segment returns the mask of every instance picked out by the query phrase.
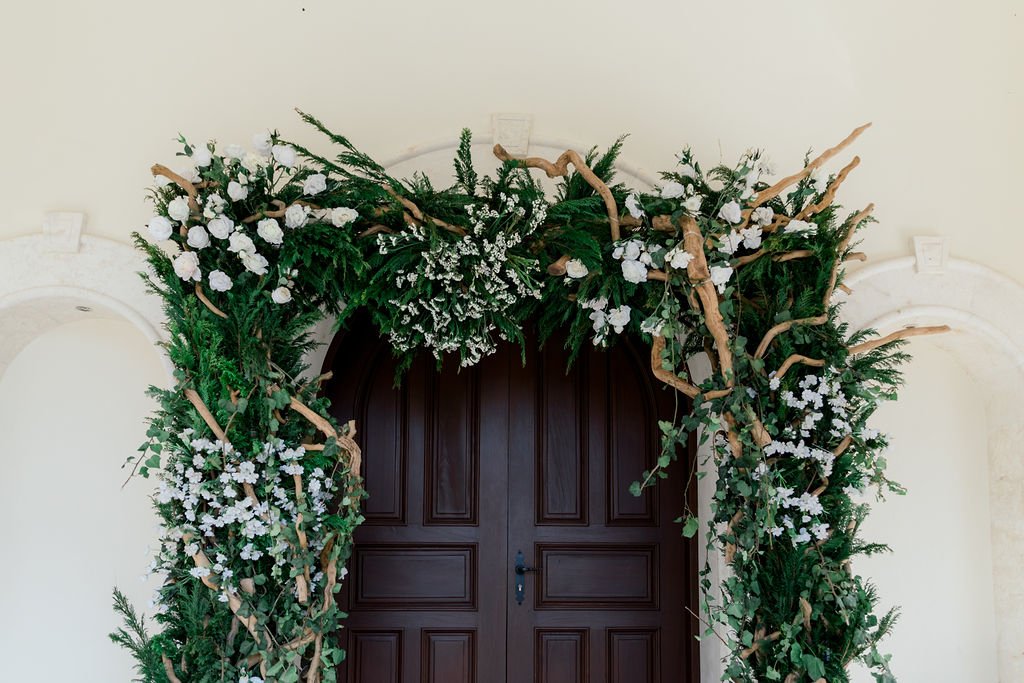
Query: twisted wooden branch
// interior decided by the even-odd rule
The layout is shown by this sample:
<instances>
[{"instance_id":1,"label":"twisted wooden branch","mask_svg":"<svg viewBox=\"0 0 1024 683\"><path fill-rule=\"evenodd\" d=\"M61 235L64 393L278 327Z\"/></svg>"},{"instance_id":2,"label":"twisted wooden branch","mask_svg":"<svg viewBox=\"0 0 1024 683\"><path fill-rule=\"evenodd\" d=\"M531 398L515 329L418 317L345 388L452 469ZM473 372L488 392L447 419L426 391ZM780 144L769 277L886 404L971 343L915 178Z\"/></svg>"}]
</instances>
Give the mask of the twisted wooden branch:
<instances>
[{"instance_id":1,"label":"twisted wooden branch","mask_svg":"<svg viewBox=\"0 0 1024 683\"><path fill-rule=\"evenodd\" d=\"M568 175L568 164L572 164L580 175L603 199L608 216L612 241L619 241L621 237L620 232L618 210L613 194L606 184L592 171L581 156L575 150L565 150L554 163L539 157L516 158L507 152L500 144L496 144L493 149L493 153L499 160L504 161L516 160L525 168L538 168L544 171L549 178L562 177Z\"/></svg>"},{"instance_id":2,"label":"twisted wooden branch","mask_svg":"<svg viewBox=\"0 0 1024 683\"><path fill-rule=\"evenodd\" d=\"M161 653L161 659L165 673L170 683L182 683L180 679L176 675L172 661L165 655Z\"/></svg>"},{"instance_id":3,"label":"twisted wooden branch","mask_svg":"<svg viewBox=\"0 0 1024 683\"><path fill-rule=\"evenodd\" d=\"M792 319L778 324L769 329L763 338L754 355L755 358L762 358L775 337L797 325L821 325L827 322L828 318L827 314L823 315L799 319Z\"/></svg>"},{"instance_id":4,"label":"twisted wooden branch","mask_svg":"<svg viewBox=\"0 0 1024 683\"><path fill-rule=\"evenodd\" d=\"M773 642L777 641L782 635L780 631L776 631L767 636L759 639L750 647L745 649L741 652L740 657L745 660L760 650L762 646L762 643Z\"/></svg>"},{"instance_id":5,"label":"twisted wooden branch","mask_svg":"<svg viewBox=\"0 0 1024 683\"><path fill-rule=\"evenodd\" d=\"M349 435L339 435L330 422L301 402L298 398L293 396L290 402L290 407L304 417L328 438L334 438L348 453L350 461L350 469L354 477L360 477L361 461L361 451L352 437L355 433L355 427L354 422L349 422Z\"/></svg>"},{"instance_id":6,"label":"twisted wooden branch","mask_svg":"<svg viewBox=\"0 0 1024 683\"><path fill-rule=\"evenodd\" d=\"M465 229L425 214L416 204L407 198L401 195L392 187L386 185L383 189L393 198L401 204L408 212L406 216L406 222L412 222L425 223L430 222L448 231L460 236L465 236L467 233Z\"/></svg>"},{"instance_id":7,"label":"twisted wooden branch","mask_svg":"<svg viewBox=\"0 0 1024 683\"><path fill-rule=\"evenodd\" d=\"M861 343L849 348L850 355L854 355L867 352L896 340L919 336L923 336L948 332L952 329L947 325L941 325L939 326L910 327L894 332L881 338Z\"/></svg>"},{"instance_id":8,"label":"twisted wooden branch","mask_svg":"<svg viewBox=\"0 0 1024 683\"><path fill-rule=\"evenodd\" d=\"M704 239L696 222L692 217L682 216L679 221L683 234L684 249L693 256L687 267L687 273L701 302L706 325L715 341L721 372L725 379L728 387L732 387L734 383L733 370L733 358L728 331L725 327L719 304L717 292L711 278L704 250Z\"/></svg>"},{"instance_id":9,"label":"twisted wooden branch","mask_svg":"<svg viewBox=\"0 0 1024 683\"><path fill-rule=\"evenodd\" d=\"M198 283L195 284L195 294L204 305L213 313L219 317L226 319L228 318L227 314L225 313L210 301L204 292L202 286Z\"/></svg>"},{"instance_id":10,"label":"twisted wooden branch","mask_svg":"<svg viewBox=\"0 0 1024 683\"><path fill-rule=\"evenodd\" d=\"M160 164L154 164L151 168L151 172L154 177L160 175L169 179L175 184L185 191L188 196L188 203L190 210L194 215L200 213L197 198L197 191L195 185L167 167Z\"/></svg>"},{"instance_id":11,"label":"twisted wooden branch","mask_svg":"<svg viewBox=\"0 0 1024 683\"><path fill-rule=\"evenodd\" d=\"M814 367L824 367L826 361L819 359L813 359L803 355L798 354L794 354L786 359L774 376L775 379L781 379L794 364L799 363Z\"/></svg>"},{"instance_id":12,"label":"twisted wooden branch","mask_svg":"<svg viewBox=\"0 0 1024 683\"><path fill-rule=\"evenodd\" d=\"M278 199L273 199L270 203L277 208L270 210L264 209L241 220L245 224L250 224L264 218L281 218L285 216L287 207L283 201Z\"/></svg>"},{"instance_id":13,"label":"twisted wooden branch","mask_svg":"<svg viewBox=\"0 0 1024 683\"><path fill-rule=\"evenodd\" d=\"M838 280L839 270L844 252L846 251L853 236L860 224L870 215L874 208L874 203L870 204L851 218L849 222L849 226L843 238L837 248L837 258L832 269L829 284L824 296L823 305L826 311L828 310L831 298Z\"/></svg>"}]
</instances>

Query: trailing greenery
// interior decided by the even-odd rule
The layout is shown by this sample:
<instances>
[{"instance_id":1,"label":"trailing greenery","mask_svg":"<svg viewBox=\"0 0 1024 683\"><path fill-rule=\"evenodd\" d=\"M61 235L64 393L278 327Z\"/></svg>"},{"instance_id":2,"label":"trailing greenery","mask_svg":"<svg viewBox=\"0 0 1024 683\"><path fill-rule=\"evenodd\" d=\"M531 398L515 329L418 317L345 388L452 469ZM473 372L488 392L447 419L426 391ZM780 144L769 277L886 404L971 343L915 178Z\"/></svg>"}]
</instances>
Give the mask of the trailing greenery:
<instances>
[{"instance_id":1,"label":"trailing greenery","mask_svg":"<svg viewBox=\"0 0 1024 683\"><path fill-rule=\"evenodd\" d=\"M866 489L901 492L885 475L885 438L866 425L878 402L896 397L901 340L871 344L872 331L849 331L838 318L841 264L868 212L847 215L832 200L847 171L827 177L819 167L838 147L786 183L770 186L771 167L759 152L746 153L736 165L703 171L687 149L652 191L635 191L614 182L614 164L623 143L550 162L505 160L490 177L473 168L469 131L462 133L451 187L438 189L422 174L402 181L309 115L302 117L334 143L337 154L326 156L266 133L254 136L252 149L183 143L184 172L158 167L150 238L134 237L149 261L148 286L164 303L175 387L149 390L160 403L133 467L160 480L154 501L165 528L152 569L166 577L154 603L161 634L152 637L124 597L115 591L115 606L127 625L110 637L135 655L142 682L332 681L344 655L334 637L345 619L333 599L344 578L363 495L353 426L334 423L314 381L303 380L312 326L331 315L343 326L351 312L366 308L404 365L423 349L441 361L473 365L503 342L523 344L523 321L538 319L542 339L563 328L574 356L583 344L608 345L627 330L652 342L652 369L659 379L692 399L692 411L662 425L663 450L656 467L638 475L634 494L665 477L693 431L710 440L717 485L711 510L683 512L680 531L692 538L706 519L708 548L724 553L732 571L714 586L707 566L702 574L703 620L730 646L725 681L847 681L849 663L863 660L881 682L894 680L877 642L891 629L896 613L877 617L875 588L852 571L851 558L886 549L859 539ZM690 376L686 360L706 352L714 370L702 383ZM549 198L530 170L538 166L560 180Z\"/></svg>"}]
</instances>

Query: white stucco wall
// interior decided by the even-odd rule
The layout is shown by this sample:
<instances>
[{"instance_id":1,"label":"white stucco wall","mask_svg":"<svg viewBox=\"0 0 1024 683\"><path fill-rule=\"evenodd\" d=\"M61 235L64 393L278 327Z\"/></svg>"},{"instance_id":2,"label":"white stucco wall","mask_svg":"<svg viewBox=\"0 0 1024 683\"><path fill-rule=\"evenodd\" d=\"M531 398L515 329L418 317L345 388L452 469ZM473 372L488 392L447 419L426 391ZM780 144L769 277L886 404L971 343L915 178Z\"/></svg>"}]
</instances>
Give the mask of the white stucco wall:
<instances>
[{"instance_id":1,"label":"white stucco wall","mask_svg":"<svg viewBox=\"0 0 1024 683\"><path fill-rule=\"evenodd\" d=\"M149 506L150 483L139 479L121 489L128 472L120 466L144 439L144 422L153 404L141 394L147 384L165 384L167 376L157 353L149 341L128 322L89 318L80 313L84 320L58 327L31 341L0 378L0 517L3 521L0 573L0 681L80 681L84 683L127 683L131 678L132 659L109 642L106 635L119 625L111 609L111 589L117 584L139 607L145 609L156 584L140 580L148 564L147 548L156 539L156 519Z\"/></svg>"}]
</instances>

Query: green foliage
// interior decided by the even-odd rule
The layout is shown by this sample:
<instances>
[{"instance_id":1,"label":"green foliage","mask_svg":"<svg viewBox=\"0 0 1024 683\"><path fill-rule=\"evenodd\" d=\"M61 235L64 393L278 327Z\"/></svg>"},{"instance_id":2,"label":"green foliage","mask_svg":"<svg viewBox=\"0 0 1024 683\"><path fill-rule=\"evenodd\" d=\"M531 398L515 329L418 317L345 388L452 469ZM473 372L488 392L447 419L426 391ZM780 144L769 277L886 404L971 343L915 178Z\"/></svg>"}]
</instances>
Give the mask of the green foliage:
<instances>
[{"instance_id":1,"label":"green foliage","mask_svg":"<svg viewBox=\"0 0 1024 683\"><path fill-rule=\"evenodd\" d=\"M731 646L725 678L733 681L848 680L847 665L859 659L882 681L895 680L877 643L891 630L897 613L875 616L876 589L851 570L853 558L887 550L858 536L868 509L858 491L903 492L885 476L884 437L866 426L880 402L894 398L905 356L898 341L855 356L848 350L874 333L847 330L831 297L856 226L832 204L792 224L788 218L822 199L827 178L809 177L756 208L750 200L767 187L765 163L757 151L705 173L687 149L656 192L635 192L614 181L614 166L625 138L585 154L586 163L611 192L626 227L623 239L613 243L604 200L575 168L560 180L552 198L522 163L511 159L483 177L473 168L471 134L463 130L454 162L455 185L439 190L424 174L401 180L313 117L300 115L335 147L333 157L269 136L258 155L221 155L212 143L199 150L182 139L185 154L200 158L199 183L151 190L158 220L150 231L172 242L167 250L134 235L149 264L145 284L163 302L176 387L149 389L159 405L131 467L162 482L154 502L166 528L156 568L168 577L160 591L159 635L149 638L142 620L118 592L114 603L126 626L110 636L135 656L141 681L166 682L163 656L188 683L239 681L261 670L275 681L305 680L315 653L309 633L322 634L322 680L332 681L345 653L332 640L344 619L324 583L328 563L340 570L349 556L364 491L340 436L296 456L298 446L323 437L291 407L304 404L342 436L314 382L302 380L312 327L330 315L342 326L353 312L365 308L404 366L425 349L441 361L473 365L503 342L524 344L523 325L535 320L541 342L563 329L573 358L584 344L611 345L620 333L666 340L654 366L699 394L688 410L660 424L662 451L630 489L636 495L668 476L693 436L711 443L717 482L710 510L684 510L678 520L685 538L704 531L710 554L726 549L732 573L712 586L709 566L701 572L702 608L709 624L723 630ZM236 519L203 522L240 499L232 478L250 463L259 468L251 489L270 532L253 532ZM730 353L732 372L715 372L697 384L685 362L700 352L719 359ZM227 447L185 392L194 391L227 435ZM302 602L296 585L308 569L321 603ZM214 568L204 576L189 543L195 542ZM286 469L300 480L295 493L277 479ZM778 373L794 354L816 360ZM547 265L568 259L566 276L548 274ZM720 339L709 306L718 309L728 341ZM762 344L768 330L785 322L792 326ZM680 227L692 219L698 235L686 240ZM709 270L687 267L699 251ZM238 624L255 617L254 635Z\"/></svg>"}]
</instances>

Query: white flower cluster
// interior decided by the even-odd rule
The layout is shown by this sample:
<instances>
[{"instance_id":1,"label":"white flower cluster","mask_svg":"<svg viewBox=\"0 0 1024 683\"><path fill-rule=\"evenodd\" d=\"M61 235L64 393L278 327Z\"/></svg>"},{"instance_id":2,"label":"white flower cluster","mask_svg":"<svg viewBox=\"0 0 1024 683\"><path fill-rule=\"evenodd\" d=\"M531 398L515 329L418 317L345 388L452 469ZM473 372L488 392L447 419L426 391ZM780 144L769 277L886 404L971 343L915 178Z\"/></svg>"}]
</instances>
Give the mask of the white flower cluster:
<instances>
[{"instance_id":1,"label":"white flower cluster","mask_svg":"<svg viewBox=\"0 0 1024 683\"><path fill-rule=\"evenodd\" d=\"M174 271L184 281L203 282L203 270L200 264L200 252L214 245L218 246L216 258L224 251L234 254L242 268L259 276L267 275L270 265L268 258L258 250L255 235L272 250L283 245L287 229L299 229L312 220L342 227L356 220L359 214L352 208L314 209L298 201L284 209L283 224L276 217L265 217L256 222L254 236L246 232L245 225L237 224L228 214L233 212L231 203L245 201L254 187L260 187L272 194L275 179L288 181L295 177L297 157L295 149L287 145L274 144L269 132L263 131L252 136L252 151L246 152L240 145L227 145L220 160L232 178L224 189L227 199L214 187L202 188L195 199L200 215L192 211L187 198L180 196L169 200L164 214L155 215L148 223L149 234L156 240L168 240L177 228L184 231L187 248L173 258ZM179 174L194 185L201 180L201 169L210 166L216 151L212 142L208 147L193 149L191 157L193 165ZM212 269L206 279L211 290L222 293L233 288L233 278L222 269ZM303 182L303 193L310 197L327 189L327 177L318 173L307 176ZM291 300L291 290L280 286L271 296L275 303L284 304ZM167 177L157 176L158 185L165 186L171 182Z\"/></svg>"},{"instance_id":2,"label":"white flower cluster","mask_svg":"<svg viewBox=\"0 0 1024 683\"><path fill-rule=\"evenodd\" d=\"M696 192L693 185L689 183L684 186L683 184L675 181L669 181L660 189L660 196L664 199L681 199L681 205L691 216L695 216L699 215L701 207L704 197ZM684 163L682 175L685 177L694 177L695 173L693 167Z\"/></svg>"},{"instance_id":3,"label":"white flower cluster","mask_svg":"<svg viewBox=\"0 0 1024 683\"><path fill-rule=\"evenodd\" d=\"M283 528L294 528L299 513L296 486L300 481L307 510L302 517L307 530L319 531L338 486L319 466L307 472L302 463L306 451L301 447L293 448L279 440L264 443L260 453L252 460L243 459L228 444L203 438L193 438L192 429L178 435L189 449L175 454L171 464L161 472L155 500L160 504L180 505L181 524L164 530L160 550L150 567L151 571L166 570L184 561L192 575L198 578L213 576L223 591L219 598L224 601L238 590L237 581L258 571L244 568L268 555L273 559L271 573L286 576L295 550L284 539ZM323 549L322 535L311 534L310 548L316 553ZM193 566L193 559L201 550L210 560L211 566Z\"/></svg>"},{"instance_id":4,"label":"white flower cluster","mask_svg":"<svg viewBox=\"0 0 1024 683\"><path fill-rule=\"evenodd\" d=\"M593 341L594 345L600 346L605 345L612 329L617 334L621 334L630 321L631 317L631 307L625 304L609 309L607 298L601 298L578 302L582 308L591 310L589 317L592 321L595 334Z\"/></svg>"},{"instance_id":5,"label":"white flower cluster","mask_svg":"<svg viewBox=\"0 0 1024 683\"><path fill-rule=\"evenodd\" d=\"M510 311L525 298L541 298L538 260L517 257L510 253L540 226L546 218L547 205L536 200L529 208L519 205L516 198L502 194L500 210L470 204L466 210L473 224L468 233L454 242L433 239L426 227L413 225L401 233L378 235L380 254L411 248L422 249L422 255L414 269L397 271L395 283L399 290L426 289L430 295L391 299L389 303L394 307L393 324L388 334L396 350L406 352L420 345L430 349L438 360L447 352L459 352L462 366L471 366L496 350L496 318L510 315Z\"/></svg>"},{"instance_id":6,"label":"white flower cluster","mask_svg":"<svg viewBox=\"0 0 1024 683\"><path fill-rule=\"evenodd\" d=\"M631 239L617 244L612 253L613 258L621 261L621 267L623 278L630 283L638 284L648 280L648 268L652 262L652 255L646 244L639 239Z\"/></svg>"},{"instance_id":7,"label":"white flower cluster","mask_svg":"<svg viewBox=\"0 0 1024 683\"><path fill-rule=\"evenodd\" d=\"M820 541L828 538L829 524L818 519L824 510L818 498L810 493L804 493L797 496L792 488L780 487L775 490L774 500L780 510L788 510L789 514L784 514L781 518L782 525L773 527L768 532L777 538L788 530L795 544L804 544L810 542L813 538ZM794 517L798 517L798 522L794 522Z\"/></svg>"}]
</instances>

